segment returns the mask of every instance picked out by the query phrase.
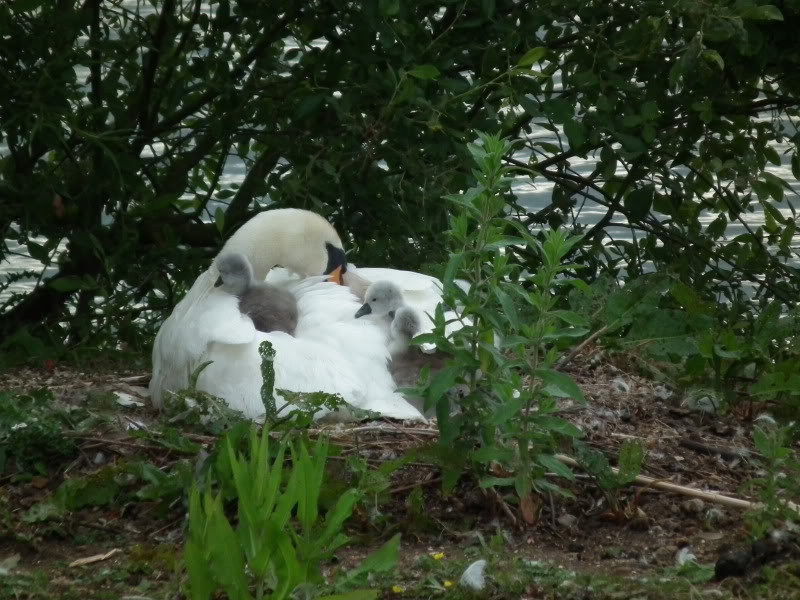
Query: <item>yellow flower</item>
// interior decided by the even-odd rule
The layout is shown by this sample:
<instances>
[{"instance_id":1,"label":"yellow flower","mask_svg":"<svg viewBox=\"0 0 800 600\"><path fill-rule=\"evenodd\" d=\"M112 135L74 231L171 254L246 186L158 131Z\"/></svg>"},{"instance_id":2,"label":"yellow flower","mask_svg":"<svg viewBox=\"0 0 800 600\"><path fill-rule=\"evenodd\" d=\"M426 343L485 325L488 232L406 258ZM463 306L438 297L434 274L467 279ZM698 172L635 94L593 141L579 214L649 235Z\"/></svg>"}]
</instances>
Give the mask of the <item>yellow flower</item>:
<instances>
[{"instance_id":1,"label":"yellow flower","mask_svg":"<svg viewBox=\"0 0 800 600\"><path fill-rule=\"evenodd\" d=\"M443 552L439 552L431 555L433 559L438 561L443 559L445 555Z\"/></svg>"},{"instance_id":2,"label":"yellow flower","mask_svg":"<svg viewBox=\"0 0 800 600\"><path fill-rule=\"evenodd\" d=\"M395 586L392 586L392 592L396 593L394 594L399 594L404 592L405 590L406 589L401 586L397 585L393 585Z\"/></svg>"},{"instance_id":3,"label":"yellow flower","mask_svg":"<svg viewBox=\"0 0 800 600\"><path fill-rule=\"evenodd\" d=\"M445 588L449 588L453 586L454 585L453 581L447 580L445 580L444 579L443 584Z\"/></svg>"}]
</instances>

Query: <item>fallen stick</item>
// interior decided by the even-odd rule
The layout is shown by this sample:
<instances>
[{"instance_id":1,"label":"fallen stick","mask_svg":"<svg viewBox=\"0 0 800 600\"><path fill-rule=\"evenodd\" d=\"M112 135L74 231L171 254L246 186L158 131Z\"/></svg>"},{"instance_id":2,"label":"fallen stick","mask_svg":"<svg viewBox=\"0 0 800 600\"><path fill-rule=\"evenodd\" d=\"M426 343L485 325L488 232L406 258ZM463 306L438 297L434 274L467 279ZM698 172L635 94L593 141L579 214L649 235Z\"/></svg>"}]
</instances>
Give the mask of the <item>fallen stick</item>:
<instances>
[{"instance_id":1,"label":"fallen stick","mask_svg":"<svg viewBox=\"0 0 800 600\"><path fill-rule=\"evenodd\" d=\"M600 328L579 344L566 356L561 358L556 364L554 368L556 370L561 370L569 363L588 345L605 333L609 328L609 326L605 326Z\"/></svg>"},{"instance_id":2,"label":"fallen stick","mask_svg":"<svg viewBox=\"0 0 800 600\"><path fill-rule=\"evenodd\" d=\"M746 459L751 453L745 448L728 448L710 445L700 441L687 438L683 438L679 441L679 445L699 453L711 455L717 455L726 460Z\"/></svg>"},{"instance_id":3,"label":"fallen stick","mask_svg":"<svg viewBox=\"0 0 800 600\"><path fill-rule=\"evenodd\" d=\"M679 485L658 480L650 477L639 475L634 481L639 484L654 488L677 493L683 495L697 498L732 508L738 508L747 510L759 508L762 504L711 492L706 492L692 488ZM565 455L557 454L554 457L561 462L570 466L580 468L579 463L572 458ZM786 501L786 506L796 512L800 513L800 506L794 503ZM618 468L610 467L612 471L616 474L618 473Z\"/></svg>"},{"instance_id":4,"label":"fallen stick","mask_svg":"<svg viewBox=\"0 0 800 600\"><path fill-rule=\"evenodd\" d=\"M67 566L71 568L83 566L97 562L104 561L108 559L121 551L120 549L116 548L108 552L103 554L99 554L88 557L78 559L73 561Z\"/></svg>"}]
</instances>

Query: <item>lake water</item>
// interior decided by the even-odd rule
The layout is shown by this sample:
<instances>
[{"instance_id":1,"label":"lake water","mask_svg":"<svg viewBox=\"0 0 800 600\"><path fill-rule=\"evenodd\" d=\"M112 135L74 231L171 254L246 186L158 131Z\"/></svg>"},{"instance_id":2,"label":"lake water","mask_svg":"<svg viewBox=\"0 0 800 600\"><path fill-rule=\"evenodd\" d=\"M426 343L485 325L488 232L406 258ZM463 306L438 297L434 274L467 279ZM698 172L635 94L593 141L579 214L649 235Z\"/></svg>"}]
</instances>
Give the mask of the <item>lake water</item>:
<instances>
[{"instance_id":1,"label":"lake water","mask_svg":"<svg viewBox=\"0 0 800 600\"><path fill-rule=\"evenodd\" d=\"M14 292L24 292L33 288L37 281L54 274L56 269L51 267L43 271L43 264L30 257L26 248L6 239L10 252L6 260L0 262L0 281L5 280L5 276L27 270L37 274L14 283L0 295L0 302ZM553 189L553 184L542 179L532 184L528 178L520 178L513 188L523 206L534 213L549 204ZM776 145L776 149L785 162L780 166L770 166L769 171L789 182L794 194L786 194L786 199L778 208L786 218L792 218L792 207L800 208L800 183L794 180L789 163L788 145ZM221 183L228 184L241 182L245 174L245 164L237 157L231 157L225 166ZM606 213L606 208L588 199L584 204L577 219L582 224L593 225ZM593 159L572 158L569 163L577 175L590 175L596 164ZM753 229L764 224L764 213L759 207L755 212L743 214L744 221ZM625 227L614 227L606 229L615 240L631 240L631 230ZM529 137L530 141L541 141L558 142L554 134L541 128ZM726 234L729 239L746 232L744 225L735 222L729 224ZM792 262L799 265L797 257L800 253L800 233L794 239L795 256ZM89 69L76 68L79 80L86 80ZM717 214L705 214L700 220L706 224L716 218ZM143 3L140 13L147 14L154 12L153 7ZM122 5L134 10L138 3L134 0L127 0ZM515 157L526 162L528 157L526 153L521 153ZM0 155L6 151L6 147L0 144ZM614 222L624 221L619 214Z\"/></svg>"}]
</instances>

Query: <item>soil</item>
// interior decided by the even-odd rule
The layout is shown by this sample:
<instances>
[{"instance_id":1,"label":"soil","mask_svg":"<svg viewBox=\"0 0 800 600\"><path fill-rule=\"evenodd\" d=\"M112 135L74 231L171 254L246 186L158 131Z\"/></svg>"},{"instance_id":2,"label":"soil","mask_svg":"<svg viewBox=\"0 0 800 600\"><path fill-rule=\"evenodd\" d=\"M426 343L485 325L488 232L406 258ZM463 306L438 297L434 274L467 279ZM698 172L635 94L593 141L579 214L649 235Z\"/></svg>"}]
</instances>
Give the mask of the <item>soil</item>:
<instances>
[{"instance_id":1,"label":"soil","mask_svg":"<svg viewBox=\"0 0 800 600\"><path fill-rule=\"evenodd\" d=\"M595 481L577 469L574 483L555 477L552 481L570 490L575 498L541 495L520 507L463 477L451 495L442 495L440 470L427 463L421 450L413 462L395 471L375 506L358 506L348 532L357 542L337 554L337 562L327 568L331 574L351 567L398 531L403 533L402 567L380 583L385 597L433 597L448 590L444 577L455 578L474 558L489 557L490 596L543 598L684 597L664 586L604 595L595 578L617 576L633 585L648 579L655 581L676 569L690 552L699 564L711 569L722 554L750 544L744 510L644 486L632 486L606 497ZM131 436L132 427L152 428L161 417L147 406L146 383L149 374L112 365L80 370L52 363L41 368L19 369L0 374L0 391L49 388L60 403L78 404L120 392L127 406L111 405L115 417L97 430L73 435L81 451L72 461L34 475L0 474L0 598L176 598L180 587L179 556L184 533L186 506L182 498L166 506L156 500L132 500L73 511L56 519L29 523L23 518L32 506L50 497L64 480L84 476L121 461L147 460L164 470L186 456ZM752 443L753 423L742 414L707 413L664 386L631 372L630 366L606 358L598 364L580 357L566 368L585 392L586 406L565 405L560 414L585 431L584 442L605 455L613 465L624 442L638 442L647 452L642 474L660 481L756 502L746 484L759 474L759 457ZM427 446L437 438L435 425L376 422L349 426L335 425L312 431L327 433L342 453L329 461L330 477L354 478L345 461L355 455L377 466ZM511 596L499 582L512 563L540 569L551 568L588 577L586 585L545 587L553 573L538 572ZM711 597L755 597L752 586L765 583L764 565L756 565L743 577L702 583L696 589ZM784 577L800 583L800 554L796 538L764 563ZM3 563L17 554L19 559L12 570L11 588L3 592ZM188 436L208 450L213 447L213 436ZM70 567L69 562L95 556L89 565ZM775 598L800 597L800 585L796 597L776 587Z\"/></svg>"}]
</instances>

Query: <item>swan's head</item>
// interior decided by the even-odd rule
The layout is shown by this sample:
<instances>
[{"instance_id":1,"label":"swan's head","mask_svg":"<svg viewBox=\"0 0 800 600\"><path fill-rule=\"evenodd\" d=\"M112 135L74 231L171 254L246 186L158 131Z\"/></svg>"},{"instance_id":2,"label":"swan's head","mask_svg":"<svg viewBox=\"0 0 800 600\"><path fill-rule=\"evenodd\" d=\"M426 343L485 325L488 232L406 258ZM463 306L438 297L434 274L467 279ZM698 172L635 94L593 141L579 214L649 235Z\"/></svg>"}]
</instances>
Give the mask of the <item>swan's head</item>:
<instances>
[{"instance_id":1,"label":"swan's head","mask_svg":"<svg viewBox=\"0 0 800 600\"><path fill-rule=\"evenodd\" d=\"M219 277L215 283L215 287L221 287L222 290L233 295L240 296L251 286L253 278L252 268L249 262L245 256L239 253L226 253L218 256L215 262L217 269L219 273Z\"/></svg>"},{"instance_id":2,"label":"swan's head","mask_svg":"<svg viewBox=\"0 0 800 600\"><path fill-rule=\"evenodd\" d=\"M347 271L347 262L341 239L333 226L321 216L310 211L299 209L273 209L257 214L244 224L225 244L219 255L238 253L245 256L250 262L255 280L263 281L272 267L279 265L304 277L323 275L331 275L331 280L342 283L342 275Z\"/></svg>"},{"instance_id":3,"label":"swan's head","mask_svg":"<svg viewBox=\"0 0 800 600\"><path fill-rule=\"evenodd\" d=\"M397 340L407 343L421 331L422 323L418 312L412 308L407 306L403 306L395 311L391 326L391 330L393 337Z\"/></svg>"},{"instance_id":4,"label":"swan's head","mask_svg":"<svg viewBox=\"0 0 800 600\"><path fill-rule=\"evenodd\" d=\"M404 300L401 289L395 284L389 281L379 281L370 285L365 294L365 302L355 315L356 318L371 314L379 316L389 315L404 306Z\"/></svg>"}]
</instances>

